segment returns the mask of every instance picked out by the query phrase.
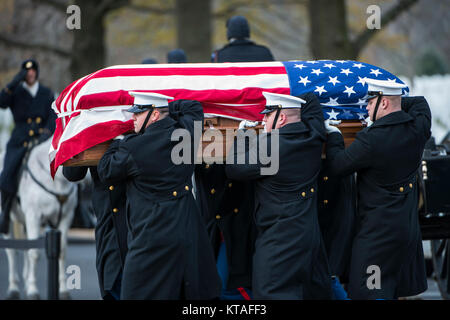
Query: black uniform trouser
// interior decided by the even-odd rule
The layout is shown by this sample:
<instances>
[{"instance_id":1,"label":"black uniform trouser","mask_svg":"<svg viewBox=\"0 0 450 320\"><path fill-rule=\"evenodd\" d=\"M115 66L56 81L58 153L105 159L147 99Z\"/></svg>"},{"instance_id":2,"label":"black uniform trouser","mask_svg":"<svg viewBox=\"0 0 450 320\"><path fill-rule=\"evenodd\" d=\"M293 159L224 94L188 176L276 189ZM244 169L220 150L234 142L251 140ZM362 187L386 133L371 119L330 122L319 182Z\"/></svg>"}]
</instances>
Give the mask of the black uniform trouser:
<instances>
[{"instance_id":1,"label":"black uniform trouser","mask_svg":"<svg viewBox=\"0 0 450 320\"><path fill-rule=\"evenodd\" d=\"M1 193L1 207L2 211L0 215L0 233L4 233L4 234L8 233L9 229L10 219L10 212L15 194L2 190Z\"/></svg>"}]
</instances>

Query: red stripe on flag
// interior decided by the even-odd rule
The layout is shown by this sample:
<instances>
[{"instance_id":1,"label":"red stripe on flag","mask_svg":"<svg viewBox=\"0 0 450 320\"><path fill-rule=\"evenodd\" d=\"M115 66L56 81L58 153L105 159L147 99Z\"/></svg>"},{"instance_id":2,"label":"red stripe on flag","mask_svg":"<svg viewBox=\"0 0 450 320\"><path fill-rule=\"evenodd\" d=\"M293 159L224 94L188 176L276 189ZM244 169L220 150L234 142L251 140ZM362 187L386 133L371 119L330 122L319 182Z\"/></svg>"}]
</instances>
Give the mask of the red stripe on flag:
<instances>
[{"instance_id":1,"label":"red stripe on flag","mask_svg":"<svg viewBox=\"0 0 450 320\"><path fill-rule=\"evenodd\" d=\"M133 119L125 122L114 120L116 121L110 121L97 124L87 128L77 134L71 138L61 143L60 147L56 155L52 169L52 177L56 173L56 169L62 164L74 156L100 143L110 140L117 136L134 129Z\"/></svg>"},{"instance_id":2,"label":"red stripe on flag","mask_svg":"<svg viewBox=\"0 0 450 320\"><path fill-rule=\"evenodd\" d=\"M180 99L195 100L202 103L229 104L249 104L262 105L266 103L262 91L285 94L290 94L290 88L275 88L265 89L250 87L240 90L236 89L226 90L199 90L177 89L151 90L135 90L139 92L153 92L174 97L174 100ZM133 105L133 99L125 89L118 91L114 91L83 95L78 102L77 109L89 109L97 107L120 105Z\"/></svg>"},{"instance_id":3,"label":"red stripe on flag","mask_svg":"<svg viewBox=\"0 0 450 320\"><path fill-rule=\"evenodd\" d=\"M130 68L104 69L97 72L92 78L103 78L121 76L125 77L130 76L166 76L177 75L184 76L182 75L191 76L213 76L232 75L243 76L265 74L286 74L285 66L281 65L279 66L261 67L227 67L189 67L185 68L175 67L163 68L159 67L153 68Z\"/></svg>"}]
</instances>

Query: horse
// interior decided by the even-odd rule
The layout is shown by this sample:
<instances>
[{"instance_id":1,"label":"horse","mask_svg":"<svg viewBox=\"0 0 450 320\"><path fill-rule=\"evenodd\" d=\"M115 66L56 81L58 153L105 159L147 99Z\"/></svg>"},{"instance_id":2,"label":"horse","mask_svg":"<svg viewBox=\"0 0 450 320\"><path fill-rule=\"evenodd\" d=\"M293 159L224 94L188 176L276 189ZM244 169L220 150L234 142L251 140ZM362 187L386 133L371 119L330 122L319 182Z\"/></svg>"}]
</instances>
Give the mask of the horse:
<instances>
[{"instance_id":1,"label":"horse","mask_svg":"<svg viewBox=\"0 0 450 320\"><path fill-rule=\"evenodd\" d=\"M5 238L13 238L13 222L17 222L19 226L19 233L26 232L26 238L30 240L37 239L43 232L44 227L49 226L61 231L61 253L59 259L59 295L61 299L70 299L70 295L66 287L65 274L65 257L67 241L67 232L72 222L77 202L77 192L76 184L66 180L61 171L57 171L54 180L51 176L48 157L51 141L51 137L30 150L29 156L25 158L19 182L17 196L11 209L11 225ZM25 286L25 290L27 299L39 300L40 296L36 283L36 267L40 254L39 249L30 249L24 252L24 265L22 274ZM16 266L15 249L6 249L9 271L9 282L7 294L7 299L20 299L19 282L19 275Z\"/></svg>"}]
</instances>

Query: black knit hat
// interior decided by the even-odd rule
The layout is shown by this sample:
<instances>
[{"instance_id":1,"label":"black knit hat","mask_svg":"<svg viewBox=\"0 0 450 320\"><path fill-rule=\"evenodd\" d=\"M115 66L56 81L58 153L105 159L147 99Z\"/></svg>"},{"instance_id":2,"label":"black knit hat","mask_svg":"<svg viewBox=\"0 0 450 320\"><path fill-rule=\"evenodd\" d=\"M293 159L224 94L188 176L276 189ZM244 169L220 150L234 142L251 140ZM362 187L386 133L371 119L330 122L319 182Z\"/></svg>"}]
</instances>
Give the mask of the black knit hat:
<instances>
[{"instance_id":1,"label":"black knit hat","mask_svg":"<svg viewBox=\"0 0 450 320\"><path fill-rule=\"evenodd\" d=\"M174 49L167 54L167 59L168 63L186 63L187 61L187 57L183 49Z\"/></svg>"},{"instance_id":2,"label":"black knit hat","mask_svg":"<svg viewBox=\"0 0 450 320\"><path fill-rule=\"evenodd\" d=\"M242 16L234 16L230 18L229 18L226 23L227 31L227 39L229 40L232 38L241 39L250 37L250 30L248 22L246 18Z\"/></svg>"}]
</instances>

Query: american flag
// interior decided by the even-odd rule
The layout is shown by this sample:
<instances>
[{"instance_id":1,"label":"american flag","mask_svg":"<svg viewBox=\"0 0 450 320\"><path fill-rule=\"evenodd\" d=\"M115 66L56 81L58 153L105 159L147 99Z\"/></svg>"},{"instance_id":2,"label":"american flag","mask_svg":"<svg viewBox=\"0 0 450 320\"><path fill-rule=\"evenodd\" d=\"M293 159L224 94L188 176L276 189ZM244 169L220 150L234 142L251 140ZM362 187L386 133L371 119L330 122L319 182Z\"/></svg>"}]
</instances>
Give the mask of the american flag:
<instances>
[{"instance_id":1,"label":"american flag","mask_svg":"<svg viewBox=\"0 0 450 320\"><path fill-rule=\"evenodd\" d=\"M181 99L196 100L201 102L206 116L218 116L259 121L263 118L259 113L264 107L266 101L261 91L295 95L312 91L317 95L322 105L325 119L364 119L367 115L363 98L367 93L366 77L403 83L400 79L385 70L369 64L346 60L322 60L316 61L261 62L245 63L124 65L105 68L79 79L64 89L52 106L58 117L50 153L51 170L53 175L62 163L83 151L133 129L131 115L125 111L134 102L128 91L155 92ZM405 89L405 95L410 89Z\"/></svg>"}]
</instances>

